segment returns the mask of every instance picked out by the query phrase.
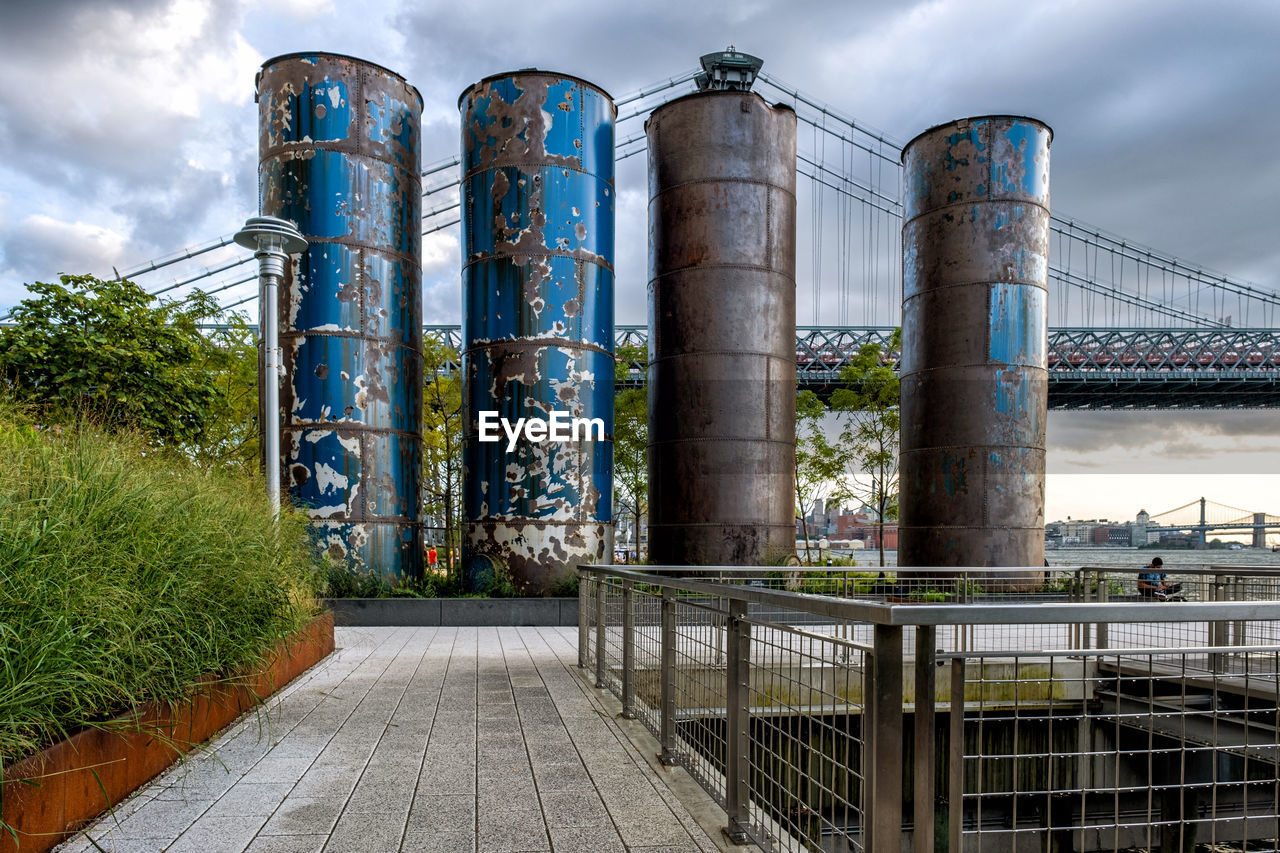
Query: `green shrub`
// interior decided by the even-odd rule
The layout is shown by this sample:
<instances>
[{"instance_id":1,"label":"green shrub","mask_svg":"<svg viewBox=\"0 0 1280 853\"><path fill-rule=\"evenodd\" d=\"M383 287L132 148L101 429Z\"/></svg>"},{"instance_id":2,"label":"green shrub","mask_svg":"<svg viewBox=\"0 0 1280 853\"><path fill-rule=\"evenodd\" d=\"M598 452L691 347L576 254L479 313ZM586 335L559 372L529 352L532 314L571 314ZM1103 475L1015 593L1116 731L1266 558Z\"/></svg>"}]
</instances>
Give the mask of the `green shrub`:
<instances>
[{"instance_id":1,"label":"green shrub","mask_svg":"<svg viewBox=\"0 0 1280 853\"><path fill-rule=\"evenodd\" d=\"M9 405L0 403L0 708L0 763L7 763L81 727L97 724L149 701L180 702L204 673L235 673L260 662L277 641L299 628L315 613L319 571L305 549L305 519L287 512L273 524L261 480L223 470L204 470L133 435L109 435L94 427L36 428Z\"/></svg>"}]
</instances>

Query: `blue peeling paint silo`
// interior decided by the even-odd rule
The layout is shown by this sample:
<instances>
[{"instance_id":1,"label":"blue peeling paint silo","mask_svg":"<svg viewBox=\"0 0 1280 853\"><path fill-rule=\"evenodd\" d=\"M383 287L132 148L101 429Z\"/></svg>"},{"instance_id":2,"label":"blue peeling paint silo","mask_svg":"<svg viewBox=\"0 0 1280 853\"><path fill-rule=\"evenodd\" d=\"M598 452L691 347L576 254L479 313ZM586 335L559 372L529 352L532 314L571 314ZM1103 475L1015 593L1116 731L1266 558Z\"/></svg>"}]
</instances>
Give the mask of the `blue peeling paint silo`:
<instances>
[{"instance_id":1,"label":"blue peeling paint silo","mask_svg":"<svg viewBox=\"0 0 1280 853\"><path fill-rule=\"evenodd\" d=\"M422 370L420 255L421 234L420 135L421 96L397 74L365 61L335 54L312 53L281 56L265 62L256 82L260 120L260 212L294 221L310 245L286 276L279 301L284 374L280 397L283 480L295 504L307 510L320 547L338 562L396 583L422 575L422 534L420 514Z\"/></svg>"},{"instance_id":2,"label":"blue peeling paint silo","mask_svg":"<svg viewBox=\"0 0 1280 853\"><path fill-rule=\"evenodd\" d=\"M608 94L590 83L561 74L527 70L491 76L468 88L459 99L462 121L464 456L465 523L464 560L469 585L481 588L497 573L506 573L521 593L545 594L572 577L575 564L605 562L612 554L614 147L615 108ZM555 418L595 421L596 429L579 429L576 440L537 440L537 436L482 442L481 417L504 419L513 428L523 418L547 423Z\"/></svg>"}]
</instances>

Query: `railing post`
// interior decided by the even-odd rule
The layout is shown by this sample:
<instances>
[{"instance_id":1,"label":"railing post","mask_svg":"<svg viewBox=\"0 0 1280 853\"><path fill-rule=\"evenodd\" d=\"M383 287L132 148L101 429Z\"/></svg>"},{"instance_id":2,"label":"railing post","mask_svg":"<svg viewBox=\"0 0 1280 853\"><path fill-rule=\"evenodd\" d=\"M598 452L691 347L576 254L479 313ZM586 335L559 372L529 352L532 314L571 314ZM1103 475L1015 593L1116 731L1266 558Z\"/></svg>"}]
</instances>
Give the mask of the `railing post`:
<instances>
[{"instance_id":1,"label":"railing post","mask_svg":"<svg viewBox=\"0 0 1280 853\"><path fill-rule=\"evenodd\" d=\"M720 617L713 612L708 615L709 622L711 629L716 662L721 663L725 661L726 647L726 634L728 630L727 621L722 628L718 623ZM726 610L729 603L725 597L715 597L714 602L716 612ZM719 580L723 583L723 576Z\"/></svg>"},{"instance_id":2,"label":"railing post","mask_svg":"<svg viewBox=\"0 0 1280 853\"><path fill-rule=\"evenodd\" d=\"M635 622L634 580L623 580L623 619L622 630L623 634L622 675L622 716L626 719L634 719Z\"/></svg>"},{"instance_id":3,"label":"railing post","mask_svg":"<svg viewBox=\"0 0 1280 853\"><path fill-rule=\"evenodd\" d=\"M915 645L915 715L913 781L913 846L915 853L934 853L934 841L936 736L935 731L935 650L936 628L932 626L916 626Z\"/></svg>"},{"instance_id":4,"label":"railing post","mask_svg":"<svg viewBox=\"0 0 1280 853\"><path fill-rule=\"evenodd\" d=\"M1210 646L1221 646L1227 644L1228 623L1223 619L1209 624L1208 641ZM1212 601L1219 602L1226 599L1226 577L1221 574L1215 574L1213 578L1210 597ZM1226 656L1221 653L1210 653L1210 671L1215 672L1222 672L1225 668Z\"/></svg>"},{"instance_id":5,"label":"railing post","mask_svg":"<svg viewBox=\"0 0 1280 853\"><path fill-rule=\"evenodd\" d=\"M1071 571L1068 595L1069 601L1080 603L1087 602L1089 597L1088 588L1088 570L1083 567L1077 567ZM1076 649L1089 649L1091 641L1091 623L1080 622L1074 624L1072 640Z\"/></svg>"},{"instance_id":6,"label":"railing post","mask_svg":"<svg viewBox=\"0 0 1280 853\"><path fill-rule=\"evenodd\" d=\"M728 617L726 625L727 664L726 671L726 810L728 817L727 836L735 844L750 844L749 776L750 770L750 624L747 620L747 602L731 598L728 602Z\"/></svg>"},{"instance_id":7,"label":"railing post","mask_svg":"<svg viewBox=\"0 0 1280 853\"><path fill-rule=\"evenodd\" d=\"M952 853L962 853L964 774L964 715L965 659L953 657L951 669L950 710L948 748L948 850Z\"/></svg>"},{"instance_id":8,"label":"railing post","mask_svg":"<svg viewBox=\"0 0 1280 853\"><path fill-rule=\"evenodd\" d=\"M588 626L589 598L591 574L579 567L578 624L578 667L584 669L588 666L590 636Z\"/></svg>"},{"instance_id":9,"label":"railing post","mask_svg":"<svg viewBox=\"0 0 1280 853\"><path fill-rule=\"evenodd\" d=\"M595 600L596 622L596 659L595 663L596 687L601 688L606 687L605 673L607 664L606 651L606 622L607 580L601 573L598 577Z\"/></svg>"},{"instance_id":10,"label":"railing post","mask_svg":"<svg viewBox=\"0 0 1280 853\"><path fill-rule=\"evenodd\" d=\"M871 718L864 734L864 750L870 759L869 772L864 778L864 821L867 825L864 849L873 853L899 853L901 845L902 807L903 630L901 626L875 625L872 659L873 689L868 693Z\"/></svg>"},{"instance_id":11,"label":"railing post","mask_svg":"<svg viewBox=\"0 0 1280 853\"><path fill-rule=\"evenodd\" d=\"M1106 571L1098 570L1097 575L1097 602L1102 603L1107 603L1109 599L1108 581ZM1096 642L1095 647L1099 649L1107 648L1109 644L1109 637L1108 624L1100 621L1096 625L1095 632Z\"/></svg>"},{"instance_id":12,"label":"railing post","mask_svg":"<svg viewBox=\"0 0 1280 853\"><path fill-rule=\"evenodd\" d=\"M660 738L661 752L659 758L663 765L672 766L676 763L675 750L676 727L675 722L675 665L677 637L677 612L675 591L664 587L662 593L661 616L661 663L660 682L661 698L660 721Z\"/></svg>"},{"instance_id":13,"label":"railing post","mask_svg":"<svg viewBox=\"0 0 1280 853\"><path fill-rule=\"evenodd\" d=\"M1247 585L1244 578L1237 575L1231 581L1228 601L1246 601ZM1235 620L1233 628L1233 636L1230 642L1234 645L1246 645L1246 620Z\"/></svg>"}]
</instances>

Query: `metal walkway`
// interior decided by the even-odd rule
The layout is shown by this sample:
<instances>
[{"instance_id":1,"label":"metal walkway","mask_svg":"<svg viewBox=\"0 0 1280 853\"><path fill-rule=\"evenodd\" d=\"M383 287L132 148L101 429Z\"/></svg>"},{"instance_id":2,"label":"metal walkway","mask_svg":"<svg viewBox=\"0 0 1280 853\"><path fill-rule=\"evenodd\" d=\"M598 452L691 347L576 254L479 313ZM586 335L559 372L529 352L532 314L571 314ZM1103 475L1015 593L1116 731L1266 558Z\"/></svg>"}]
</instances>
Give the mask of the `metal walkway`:
<instances>
[{"instance_id":1,"label":"metal walkway","mask_svg":"<svg viewBox=\"0 0 1280 853\"><path fill-rule=\"evenodd\" d=\"M692 797L693 782L678 800L665 781L679 788L684 770L656 771L630 741L613 707L578 674L574 628L339 628L338 651L272 699L263 715L249 714L214 741L210 749L165 774L59 850L80 853L97 849L119 853L198 851L202 853L389 853L394 850L440 853L712 853L722 849L695 820L689 808L709 808L710 799Z\"/></svg>"}]
</instances>

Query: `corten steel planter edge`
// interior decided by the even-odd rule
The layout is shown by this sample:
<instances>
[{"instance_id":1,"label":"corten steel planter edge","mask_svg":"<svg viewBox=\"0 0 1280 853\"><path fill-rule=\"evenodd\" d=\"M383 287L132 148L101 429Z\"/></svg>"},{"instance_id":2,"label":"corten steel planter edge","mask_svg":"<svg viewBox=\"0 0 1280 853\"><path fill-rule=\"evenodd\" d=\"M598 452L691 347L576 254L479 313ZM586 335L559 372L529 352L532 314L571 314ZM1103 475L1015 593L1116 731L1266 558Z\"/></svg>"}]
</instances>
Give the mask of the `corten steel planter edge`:
<instances>
[{"instance_id":1,"label":"corten steel planter edge","mask_svg":"<svg viewBox=\"0 0 1280 853\"><path fill-rule=\"evenodd\" d=\"M19 846L7 830L0 834L0 853L45 853L169 767L184 754L214 735L334 651L333 613L326 610L295 634L279 643L269 656L270 664L245 680L229 684L208 676L187 701L173 709L150 702L136 713L117 718L111 723L133 730L110 731L98 728L85 729L4 769L0 800L4 822L18 832Z\"/></svg>"}]
</instances>

